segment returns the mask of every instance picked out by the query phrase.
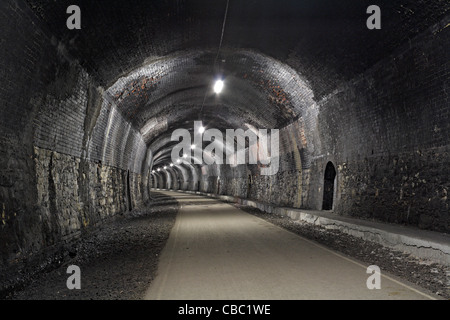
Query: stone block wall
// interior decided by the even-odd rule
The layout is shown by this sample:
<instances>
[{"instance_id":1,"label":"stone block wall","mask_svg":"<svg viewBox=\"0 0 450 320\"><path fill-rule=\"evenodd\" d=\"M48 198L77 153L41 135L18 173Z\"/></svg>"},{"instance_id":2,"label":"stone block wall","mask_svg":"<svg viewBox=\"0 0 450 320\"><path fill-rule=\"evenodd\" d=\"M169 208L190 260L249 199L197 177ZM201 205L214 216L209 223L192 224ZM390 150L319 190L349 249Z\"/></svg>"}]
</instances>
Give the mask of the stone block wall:
<instances>
[{"instance_id":1,"label":"stone block wall","mask_svg":"<svg viewBox=\"0 0 450 320\"><path fill-rule=\"evenodd\" d=\"M132 208L138 208L146 203L149 196L148 179L151 157L138 130L134 129L108 99L104 89L97 84L76 59L71 58L64 45L56 39L41 20L37 18L24 1L5 0L0 3L2 39L8 44L0 47L0 80L2 84L0 95L0 270L12 269L21 262L33 261L44 264L39 257L49 251L54 252L89 228L97 226L106 220ZM4 280L0 278L0 292Z\"/></svg>"},{"instance_id":2,"label":"stone block wall","mask_svg":"<svg viewBox=\"0 0 450 320\"><path fill-rule=\"evenodd\" d=\"M214 174L208 169L201 179L201 191L217 193L217 181L221 181L218 193L252 199L276 205L318 210L322 210L325 168L330 161L337 171L333 200L333 211L337 214L415 226L420 228L446 232L450 230L449 206L450 120L448 90L449 92L450 58L447 48L450 43L447 18L416 37L354 79L337 84L337 88L316 101L318 109L315 119L310 113L307 119L301 118L280 130L280 167L277 175L263 176L257 166L243 165L232 167L223 164Z\"/></svg>"},{"instance_id":3,"label":"stone block wall","mask_svg":"<svg viewBox=\"0 0 450 320\"><path fill-rule=\"evenodd\" d=\"M318 119L321 147L313 156L314 160L310 169L310 186L306 206L320 210L323 194L323 176L326 163L332 161L337 170L337 185L334 213L411 225L426 229L446 232L450 230L449 208L450 202L447 196L450 186L449 175L450 149L449 85L447 81L450 73L450 57L447 49L450 42L450 34L445 27L447 19L414 39L352 81L341 85L337 90L319 102L320 108Z\"/></svg>"}]
</instances>

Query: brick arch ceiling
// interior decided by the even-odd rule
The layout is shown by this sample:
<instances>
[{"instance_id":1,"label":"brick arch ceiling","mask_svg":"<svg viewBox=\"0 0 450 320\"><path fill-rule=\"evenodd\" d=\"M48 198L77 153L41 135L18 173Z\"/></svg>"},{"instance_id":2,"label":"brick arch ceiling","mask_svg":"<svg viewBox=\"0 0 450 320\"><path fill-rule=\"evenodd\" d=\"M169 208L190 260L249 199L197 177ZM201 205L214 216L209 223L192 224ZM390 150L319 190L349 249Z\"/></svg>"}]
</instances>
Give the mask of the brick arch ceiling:
<instances>
[{"instance_id":1,"label":"brick arch ceiling","mask_svg":"<svg viewBox=\"0 0 450 320\"><path fill-rule=\"evenodd\" d=\"M421 32L440 21L450 10L449 1L437 0L380 0L375 3L382 9L382 29L371 33L366 27L368 2L349 0L319 0L303 1L281 0L229 0L229 7L223 39L223 47L253 49L290 65L311 82L316 97L321 97L335 88L338 81L351 79L362 72ZM32 10L46 24L53 35L67 47L68 53L80 61L89 73L97 79L99 85L109 87L121 77L140 66L148 65L148 61L156 60L184 50L201 49L217 50L221 34L226 0L159 0L151 1L131 0L125 1L119 0L97 1L86 0L68 1L26 0ZM79 4L82 14L82 30L69 30L65 27L67 18L66 9L71 4Z\"/></svg>"},{"instance_id":2,"label":"brick arch ceiling","mask_svg":"<svg viewBox=\"0 0 450 320\"><path fill-rule=\"evenodd\" d=\"M371 32L366 29L367 5L364 1L342 0L289 1L285 0L245 1L230 0L222 49L216 61L216 55L221 34L226 1L192 0L143 1L98 1L82 0L76 1L82 11L82 30L70 31L65 28L66 9L73 1L27 0L29 6L67 50L107 92L108 98L114 102L124 116L141 134L146 144L151 147L157 137L178 127L192 127L192 121L201 118L207 124L218 128L252 126L266 128L280 128L305 115L313 116L308 108L314 108L314 103L330 94L343 81L348 81L357 76L413 37L437 22L450 11L450 3L438 0L407 0L395 1L381 0L376 3L382 8L382 30ZM210 93L211 82L219 75L223 76L228 86L219 98Z\"/></svg>"},{"instance_id":3,"label":"brick arch ceiling","mask_svg":"<svg viewBox=\"0 0 450 320\"><path fill-rule=\"evenodd\" d=\"M152 62L121 78L105 92L124 115L142 134L146 143L151 144L161 134L179 127L193 128L193 120L202 120L206 126L220 129L231 128L248 128L248 124L257 128L281 128L304 114L304 110L314 105L313 94L306 81L293 70L272 58L249 51L238 50L222 53L219 67L211 67L209 61L213 59L214 54L207 52L192 52L179 54ZM212 91L213 82L219 78L223 79L226 85L224 90L219 96Z\"/></svg>"}]
</instances>

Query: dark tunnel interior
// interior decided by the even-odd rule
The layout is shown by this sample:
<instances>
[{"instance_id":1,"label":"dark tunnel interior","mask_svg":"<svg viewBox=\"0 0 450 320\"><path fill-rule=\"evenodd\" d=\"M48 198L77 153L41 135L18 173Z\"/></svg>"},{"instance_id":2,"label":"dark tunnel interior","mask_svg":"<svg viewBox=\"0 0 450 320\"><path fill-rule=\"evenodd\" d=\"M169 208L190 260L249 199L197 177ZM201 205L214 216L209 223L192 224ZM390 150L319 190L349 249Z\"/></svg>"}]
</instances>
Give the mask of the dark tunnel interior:
<instances>
[{"instance_id":1,"label":"dark tunnel interior","mask_svg":"<svg viewBox=\"0 0 450 320\"><path fill-rule=\"evenodd\" d=\"M89 1L1 0L0 7L0 269L7 269L57 247L125 212L152 205L151 192L155 189L181 190L236 197L280 207L330 211L334 215L406 226L446 234L450 233L449 199L450 181L450 38L450 3L444 0L354 1L223 0ZM270 139L278 146L277 169L273 163L212 164L173 160L172 151L179 141L172 138L175 129L185 129L195 136L194 121L200 121L206 129L217 129L225 134L227 129L255 132L261 129L278 130ZM382 8L381 30L369 30L367 8L372 3ZM68 29L66 9L75 3L81 10L81 29ZM229 145L243 149L248 159L256 153L249 138L242 142L235 138ZM220 95L214 92L214 82L222 79L224 86ZM200 141L195 150L207 149L208 141ZM220 154L216 148L212 157Z\"/></svg>"}]
</instances>

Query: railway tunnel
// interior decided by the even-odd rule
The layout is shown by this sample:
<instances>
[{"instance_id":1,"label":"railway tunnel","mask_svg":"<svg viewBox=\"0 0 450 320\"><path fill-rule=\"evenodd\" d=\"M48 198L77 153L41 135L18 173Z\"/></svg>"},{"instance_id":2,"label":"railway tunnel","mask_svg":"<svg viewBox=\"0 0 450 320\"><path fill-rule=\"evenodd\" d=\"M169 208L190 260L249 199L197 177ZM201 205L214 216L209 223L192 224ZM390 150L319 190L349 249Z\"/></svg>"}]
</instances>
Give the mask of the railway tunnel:
<instances>
[{"instance_id":1,"label":"railway tunnel","mask_svg":"<svg viewBox=\"0 0 450 320\"><path fill-rule=\"evenodd\" d=\"M246 235L237 231L248 221L247 234L253 234L250 219L224 215L222 199L231 207L244 206L275 216L280 212L301 224L309 217L323 221L341 221L345 232L352 225L369 223L415 232L420 239L439 239L439 269L439 280L444 288L440 295L448 298L449 233L450 224L448 191L450 187L449 50L450 3L442 0L414 1L286 1L187 0L143 1L71 1L3 0L0 4L0 115L0 211L1 293L8 296L16 286L23 287L37 274L71 259L67 248L112 221L141 210L150 210L175 199L180 208L172 233L186 223L200 223L192 231L206 242L220 246L230 239L224 236L209 237L205 221L214 221L235 237ZM254 232L255 238L241 240L270 249L269 234ZM196 242L199 262L214 253ZM293 299L321 298L320 294L309 296L285 289ZM171 277L162 255L158 273ZM246 256L239 245L230 243L229 251L235 249L241 258ZM281 298L275 295L244 295L239 298ZM187 295L191 298L204 297L234 298L231 291L224 296ZM177 244L170 236L164 250ZM288 234L284 241L274 236L273 242L294 241ZM372 5L379 7L379 15L367 9ZM297 253L306 248L292 244ZM378 28L371 28L370 21L378 21ZM354 237L363 246L364 237ZM288 278L279 281L288 287ZM306 272L315 268L305 264Z\"/></svg>"}]
</instances>

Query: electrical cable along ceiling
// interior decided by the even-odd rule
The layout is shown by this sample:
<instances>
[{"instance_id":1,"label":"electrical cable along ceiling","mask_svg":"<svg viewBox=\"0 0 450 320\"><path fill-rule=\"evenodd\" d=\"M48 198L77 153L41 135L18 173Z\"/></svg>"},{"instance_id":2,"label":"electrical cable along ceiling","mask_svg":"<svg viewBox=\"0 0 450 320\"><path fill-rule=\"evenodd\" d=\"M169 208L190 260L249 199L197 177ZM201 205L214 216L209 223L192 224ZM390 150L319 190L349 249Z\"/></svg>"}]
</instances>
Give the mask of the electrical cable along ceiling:
<instances>
[{"instance_id":1,"label":"electrical cable along ceiling","mask_svg":"<svg viewBox=\"0 0 450 320\"><path fill-rule=\"evenodd\" d=\"M269 213L281 212L293 218L302 218L298 210L331 210L330 215L368 221L449 234L450 123L448 93L450 22L449 0L378 0L374 3L360 0L22 0L0 0L0 81L0 132L0 207L3 211L0 227L0 296L14 284L32 280L49 266L64 267L73 257L72 240L84 247L84 236L104 239L108 248L119 239L124 246L110 249L112 259L126 251L130 255L103 265L122 265L125 260L138 261L130 274L139 275L143 266L155 267L156 248L164 244L173 226L160 220L162 216L175 220L179 201L160 189L194 192L257 207ZM209 223L209 217L219 218L219 228L230 219L218 208L205 205L200 211L210 214L207 218L191 217L201 223ZM136 235L115 232L116 221L121 225L127 220L147 225ZM368 7L381 7L381 28L370 29ZM78 27L70 28L68 7L76 7L82 16ZM262 230L256 242L284 245L290 239L267 238ZM130 294L154 279L151 271L147 279L127 284ZM111 281L104 281L106 297L110 298L116 272L110 272ZM52 295L68 298L70 293L51 285ZM248 238L252 233L238 223L231 228ZM350 240L345 244L361 244L352 250L359 257L365 242ZM437 257L437 243L426 250L430 257ZM197 275L203 264L200 253L199 265L192 268ZM120 299L127 295L121 289L115 292ZM139 252L150 262L140 264ZM386 266L392 267L392 257L386 256ZM331 233L322 239L327 242L337 235ZM280 297L290 296L281 285ZM286 266L293 262L286 250ZM432 272L427 279L441 280ZM246 264L252 278L255 268ZM326 280L320 292L328 293ZM399 271L409 267L409 259ZM223 237L215 238L219 247ZM417 247L407 246L413 253Z\"/></svg>"},{"instance_id":2,"label":"electrical cable along ceiling","mask_svg":"<svg viewBox=\"0 0 450 320\"><path fill-rule=\"evenodd\" d=\"M49 27L71 56L78 60L99 85L104 87L110 100L114 102L121 113L141 135L155 156L163 146L151 146L159 136L165 137L177 127L192 128L194 120L202 120L206 126L219 128L248 128L247 124L257 128L282 128L299 118L306 117L305 122L313 125L318 103L345 81L351 80L416 35L438 21L449 12L450 4L439 0L427 1L379 1L378 5L383 8L383 29L371 33L366 28L367 6L364 2L348 0L338 1L327 0L309 1L208 1L204 0L182 1L95 1L79 0L78 4L82 10L82 29L72 32L58 26L65 24L67 1L52 2L35 0L27 0L28 4ZM214 93L214 82L224 80L221 94Z\"/></svg>"}]
</instances>

